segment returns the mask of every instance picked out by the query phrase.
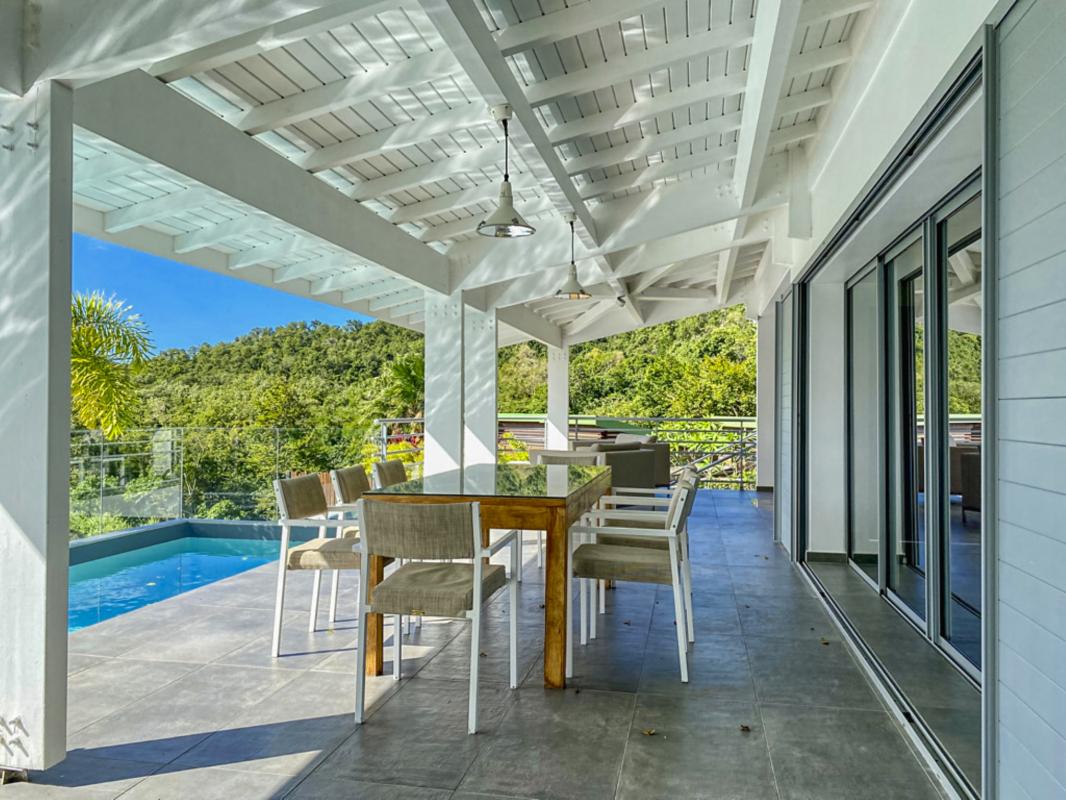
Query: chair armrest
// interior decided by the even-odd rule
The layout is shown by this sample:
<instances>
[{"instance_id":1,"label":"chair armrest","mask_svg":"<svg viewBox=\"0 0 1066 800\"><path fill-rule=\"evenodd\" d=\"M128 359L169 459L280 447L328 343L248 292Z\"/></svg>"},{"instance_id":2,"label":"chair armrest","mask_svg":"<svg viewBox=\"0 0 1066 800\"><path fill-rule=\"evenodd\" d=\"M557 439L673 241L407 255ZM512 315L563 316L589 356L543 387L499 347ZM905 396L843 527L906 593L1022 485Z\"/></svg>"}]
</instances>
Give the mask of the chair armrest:
<instances>
[{"instance_id":1,"label":"chair armrest","mask_svg":"<svg viewBox=\"0 0 1066 800\"><path fill-rule=\"evenodd\" d=\"M642 536L652 538L675 538L676 534L671 529L658 529L615 527L606 527L590 525L574 525L569 529L571 535L577 534L584 535L593 534L637 536Z\"/></svg>"},{"instance_id":2,"label":"chair armrest","mask_svg":"<svg viewBox=\"0 0 1066 800\"><path fill-rule=\"evenodd\" d=\"M663 506L669 506L672 501L670 497L632 496L616 494L601 496L600 500L602 504L615 506L620 505Z\"/></svg>"},{"instance_id":3,"label":"chair armrest","mask_svg":"<svg viewBox=\"0 0 1066 800\"><path fill-rule=\"evenodd\" d=\"M615 495L640 495L659 496L664 494L668 496L672 494L675 490L662 487L655 488L633 487L620 487L616 486L611 488Z\"/></svg>"},{"instance_id":4,"label":"chair armrest","mask_svg":"<svg viewBox=\"0 0 1066 800\"><path fill-rule=\"evenodd\" d=\"M482 549L481 556L491 556L498 552L505 547L512 546L518 540L519 530L511 530L492 543L487 547Z\"/></svg>"},{"instance_id":5,"label":"chair armrest","mask_svg":"<svg viewBox=\"0 0 1066 800\"><path fill-rule=\"evenodd\" d=\"M341 528L352 527L353 520L315 519L317 518L291 518L289 519L280 519L278 524L291 527Z\"/></svg>"},{"instance_id":6,"label":"chair armrest","mask_svg":"<svg viewBox=\"0 0 1066 800\"><path fill-rule=\"evenodd\" d=\"M329 506L327 508L327 512L354 512L358 509L358 505L354 503L350 504L340 504Z\"/></svg>"},{"instance_id":7,"label":"chair armrest","mask_svg":"<svg viewBox=\"0 0 1066 800\"><path fill-rule=\"evenodd\" d=\"M609 509L589 512L588 516L604 519L610 519L627 520L647 522L660 522L665 523L668 518L667 512L653 511L637 511Z\"/></svg>"}]
</instances>

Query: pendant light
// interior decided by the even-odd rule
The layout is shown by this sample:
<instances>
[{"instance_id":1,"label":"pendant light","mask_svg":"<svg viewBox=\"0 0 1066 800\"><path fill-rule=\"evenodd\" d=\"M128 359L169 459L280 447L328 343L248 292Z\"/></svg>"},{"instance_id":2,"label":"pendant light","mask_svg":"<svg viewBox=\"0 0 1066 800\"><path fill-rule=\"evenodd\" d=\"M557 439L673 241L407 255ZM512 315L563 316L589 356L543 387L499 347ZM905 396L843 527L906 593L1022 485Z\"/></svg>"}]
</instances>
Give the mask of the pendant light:
<instances>
[{"instance_id":1,"label":"pendant light","mask_svg":"<svg viewBox=\"0 0 1066 800\"><path fill-rule=\"evenodd\" d=\"M585 300L590 299L591 295L578 281L574 247L574 234L575 215L572 213L567 215L566 219L569 225L571 242L571 258L567 278L554 296L572 300Z\"/></svg>"},{"instance_id":2,"label":"pendant light","mask_svg":"<svg viewBox=\"0 0 1066 800\"><path fill-rule=\"evenodd\" d=\"M493 118L502 125L504 137L505 152L504 175L500 190L497 208L477 226L477 231L480 235L496 238L516 238L528 236L535 232L535 228L522 218L514 208L512 188L509 179L509 139L508 122L512 113L511 106L506 104L492 107Z\"/></svg>"}]
</instances>

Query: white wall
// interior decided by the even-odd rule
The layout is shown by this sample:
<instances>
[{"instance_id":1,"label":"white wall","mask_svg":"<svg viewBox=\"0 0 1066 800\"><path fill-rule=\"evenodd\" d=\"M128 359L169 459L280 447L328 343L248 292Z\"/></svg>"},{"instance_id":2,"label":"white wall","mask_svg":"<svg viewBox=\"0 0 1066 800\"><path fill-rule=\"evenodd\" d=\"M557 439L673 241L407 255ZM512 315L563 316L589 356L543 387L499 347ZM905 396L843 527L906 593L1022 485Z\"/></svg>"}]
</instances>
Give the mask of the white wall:
<instances>
[{"instance_id":1,"label":"white wall","mask_svg":"<svg viewBox=\"0 0 1066 800\"><path fill-rule=\"evenodd\" d=\"M0 719L7 748L0 751L0 765L19 768L45 768L65 756L68 557L68 498L70 415L70 268L72 188L72 94L65 86L45 84L25 99L0 100L0 123L12 126L15 134L0 139L14 148L0 151L0 548Z\"/></svg>"},{"instance_id":2,"label":"white wall","mask_svg":"<svg viewBox=\"0 0 1066 800\"><path fill-rule=\"evenodd\" d=\"M775 318L775 310L772 305L757 321L757 472L756 483L759 488L773 488L775 467L775 442L774 431L776 383L775 342L776 335Z\"/></svg>"},{"instance_id":3,"label":"white wall","mask_svg":"<svg viewBox=\"0 0 1066 800\"><path fill-rule=\"evenodd\" d=\"M844 289L841 283L821 283L816 281L811 284L809 294L809 326L810 348L808 359L809 381L807 405L808 415L808 550L823 553L845 553L844 536L844 419L844 363L845 341L844 318Z\"/></svg>"},{"instance_id":4,"label":"white wall","mask_svg":"<svg viewBox=\"0 0 1066 800\"><path fill-rule=\"evenodd\" d=\"M863 40L855 47L855 56L842 80L834 80L834 102L819 119L820 133L809 153L808 164L811 186L812 239L794 240L795 254L794 269L800 270L866 186L943 80L978 32L999 0L881 0L875 5ZM862 44L889 41L887 49Z\"/></svg>"},{"instance_id":5,"label":"white wall","mask_svg":"<svg viewBox=\"0 0 1066 800\"><path fill-rule=\"evenodd\" d=\"M1066 138L1066 62L1062 58L1066 29L1066 5L1058 0L1022 0L1000 26L998 37L1000 63L998 133L998 290L995 332L998 350L994 373L997 421L995 494L997 535L995 541L998 599L994 609L997 634L994 653L998 682L995 696L998 793L1000 798L1066 798L1066 526L1066 298Z\"/></svg>"}]
</instances>

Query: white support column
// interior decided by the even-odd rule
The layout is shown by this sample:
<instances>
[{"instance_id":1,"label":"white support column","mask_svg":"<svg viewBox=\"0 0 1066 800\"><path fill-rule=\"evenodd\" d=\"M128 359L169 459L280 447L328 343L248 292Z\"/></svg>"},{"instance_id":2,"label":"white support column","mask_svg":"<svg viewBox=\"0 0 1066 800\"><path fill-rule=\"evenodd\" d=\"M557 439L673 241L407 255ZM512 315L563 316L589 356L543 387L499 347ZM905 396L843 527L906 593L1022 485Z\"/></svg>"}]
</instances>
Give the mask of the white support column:
<instances>
[{"instance_id":1,"label":"white support column","mask_svg":"<svg viewBox=\"0 0 1066 800\"><path fill-rule=\"evenodd\" d=\"M776 395L775 378L776 371L775 364L776 330L775 309L773 305L757 320L757 467L756 485L758 489L774 488L775 399Z\"/></svg>"},{"instance_id":2,"label":"white support column","mask_svg":"<svg viewBox=\"0 0 1066 800\"><path fill-rule=\"evenodd\" d=\"M483 311L467 306L464 310L464 437L463 466L497 462L497 321L495 309Z\"/></svg>"},{"instance_id":3,"label":"white support column","mask_svg":"<svg viewBox=\"0 0 1066 800\"><path fill-rule=\"evenodd\" d=\"M460 468L463 462L464 423L464 305L459 292L449 297L427 293L425 304L425 426L424 475L430 475Z\"/></svg>"},{"instance_id":4,"label":"white support column","mask_svg":"<svg viewBox=\"0 0 1066 800\"><path fill-rule=\"evenodd\" d=\"M41 84L22 98L0 99L0 211L0 410L0 638L0 732L7 745L0 749L0 767L43 769L63 759L66 751L66 719L69 423L70 417L70 311L72 211L72 91L59 84Z\"/></svg>"},{"instance_id":5,"label":"white support column","mask_svg":"<svg viewBox=\"0 0 1066 800\"><path fill-rule=\"evenodd\" d=\"M550 449L569 449L569 346L556 347L548 345L548 372L548 387L547 418L545 432L545 448Z\"/></svg>"}]
</instances>

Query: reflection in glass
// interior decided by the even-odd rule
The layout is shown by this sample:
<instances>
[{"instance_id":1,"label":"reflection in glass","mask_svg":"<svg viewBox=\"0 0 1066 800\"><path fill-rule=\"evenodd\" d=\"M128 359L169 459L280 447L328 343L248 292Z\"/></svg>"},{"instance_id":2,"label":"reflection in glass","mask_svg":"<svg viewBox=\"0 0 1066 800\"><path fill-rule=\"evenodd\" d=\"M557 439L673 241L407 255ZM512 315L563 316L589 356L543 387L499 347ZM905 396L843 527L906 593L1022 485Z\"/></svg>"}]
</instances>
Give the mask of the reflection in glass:
<instances>
[{"instance_id":1,"label":"reflection in glass","mask_svg":"<svg viewBox=\"0 0 1066 800\"><path fill-rule=\"evenodd\" d=\"M943 544L943 567L946 607L942 616L945 638L974 665L980 667L981 619L981 454L982 410L981 406L982 308L980 201L979 195L953 213L944 224L947 262L941 269L945 270L947 293L948 461L947 465L949 524Z\"/></svg>"},{"instance_id":2,"label":"reflection in glass","mask_svg":"<svg viewBox=\"0 0 1066 800\"><path fill-rule=\"evenodd\" d=\"M793 295L789 294L779 305L776 322L777 346L777 442L776 465L777 473L775 493L775 537L789 550L791 546L792 516L792 375L793 346L792 337L793 311Z\"/></svg>"},{"instance_id":3,"label":"reflection in glass","mask_svg":"<svg viewBox=\"0 0 1066 800\"><path fill-rule=\"evenodd\" d=\"M897 383L896 402L899 413L893 416L898 420L897 437L896 479L900 488L898 509L890 529L892 534L892 557L889 565L888 586L922 620L926 617L926 580L927 558L924 485L925 339L924 289L922 243L920 238L893 260L891 273L894 277L897 295L895 314L896 358L892 361Z\"/></svg>"},{"instance_id":4,"label":"reflection in glass","mask_svg":"<svg viewBox=\"0 0 1066 800\"><path fill-rule=\"evenodd\" d=\"M878 580L878 565L880 549L880 529L878 455L878 383L878 275L875 269L848 290L848 431L849 462L848 505L848 549L850 560L876 584Z\"/></svg>"}]
</instances>

